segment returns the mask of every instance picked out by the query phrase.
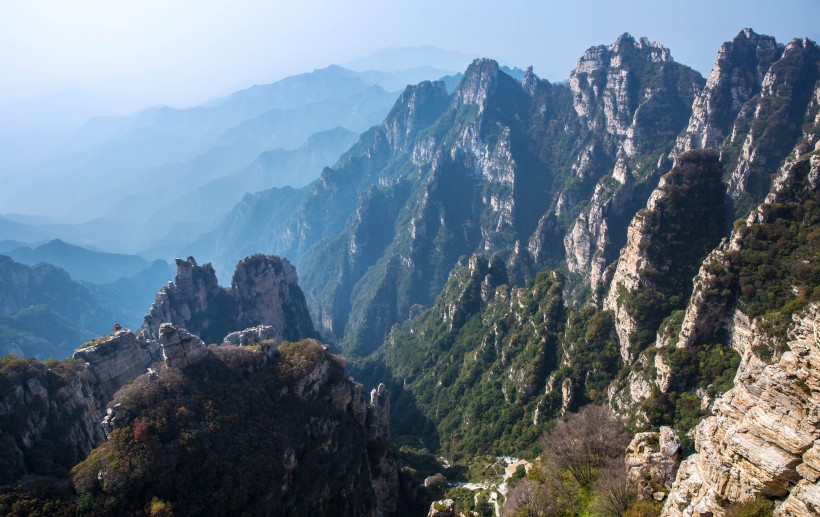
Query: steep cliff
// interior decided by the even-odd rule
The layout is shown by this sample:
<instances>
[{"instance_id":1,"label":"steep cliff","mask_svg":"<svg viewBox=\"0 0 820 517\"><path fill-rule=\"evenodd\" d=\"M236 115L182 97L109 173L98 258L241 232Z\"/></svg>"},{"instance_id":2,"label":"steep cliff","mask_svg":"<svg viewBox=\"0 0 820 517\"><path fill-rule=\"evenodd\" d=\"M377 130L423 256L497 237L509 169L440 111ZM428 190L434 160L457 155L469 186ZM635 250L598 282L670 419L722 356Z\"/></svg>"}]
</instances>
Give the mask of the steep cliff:
<instances>
[{"instance_id":1,"label":"steep cliff","mask_svg":"<svg viewBox=\"0 0 820 517\"><path fill-rule=\"evenodd\" d=\"M0 485L11 484L27 474L65 476L71 467L83 459L95 447L104 441L105 437L98 425L102 418L102 410L93 397L95 377L88 369L77 363L57 363L50 366L31 359L19 359L12 356L0 359L0 460Z\"/></svg>"},{"instance_id":2,"label":"steep cliff","mask_svg":"<svg viewBox=\"0 0 820 517\"><path fill-rule=\"evenodd\" d=\"M683 126L688 115L687 107L699 86L698 74L671 61L665 48L625 36L613 47L612 63L601 66L635 67L628 73L631 83L617 86L615 78L606 93L603 85L590 85L578 78L569 88L538 80L531 72L523 85L514 81L489 60L478 60L468 69L454 95L450 107L425 136L416 142L415 164L429 168L425 185L409 196L408 206L399 213L399 222L409 221L412 229L409 235L396 230L396 237L379 263L383 265L361 279L362 293L371 293L369 298L355 298L344 343L372 342L373 336L357 331L371 320L368 307L386 304L395 308L381 319L400 319L414 303L430 305L430 297L443 283L450 266L460 254L470 254L479 250L503 252L516 283L541 265L559 263L567 252L558 244L578 211L574 208L566 213L566 207L580 204L594 191L597 180L611 172L619 148L612 142L629 138L631 151L647 151L655 145L642 138L634 127L654 133L675 135ZM610 90L633 93L646 87L650 101L638 111L632 132L617 120L625 114L604 108L619 95ZM661 120L651 115L658 109L682 115ZM635 99L622 99L621 112L631 105L633 118ZM621 153L621 171L629 168L630 157ZM408 294L393 301L391 291ZM595 67L583 60L580 69L589 70ZM643 167L633 162L631 166L643 172ZM664 92L653 97L654 88ZM602 124L608 114L614 118ZM419 285L419 276L427 285Z\"/></svg>"},{"instance_id":3,"label":"steep cliff","mask_svg":"<svg viewBox=\"0 0 820 517\"><path fill-rule=\"evenodd\" d=\"M177 259L177 272L175 282L163 287L157 295L156 301L146 316L141 335L144 339L158 341L160 337L160 327L164 322L178 325L199 336L207 343L220 343L228 333L263 324L273 326L276 339L295 340L312 337L315 333L302 291L298 285L296 271L286 259L262 255L253 255L238 262L230 289L219 287L214 268L209 264L200 267L191 256L186 260Z\"/></svg>"},{"instance_id":4,"label":"steep cliff","mask_svg":"<svg viewBox=\"0 0 820 517\"><path fill-rule=\"evenodd\" d=\"M614 260L624 242L626 226L634 213L644 202L653 184L668 165L663 155L672 147L675 137L685 126L691 112L692 102L704 84L701 76L687 67L674 62L668 49L644 38L637 40L625 33L613 45L593 47L586 52L571 75L569 85L573 95L573 107L581 120L595 135L573 167L573 172L581 177L588 176L596 183L594 194L564 238L567 265L572 272L584 275L589 286L596 287L602 279L605 267ZM565 203L574 204L575 200L565 199Z\"/></svg>"},{"instance_id":5,"label":"steep cliff","mask_svg":"<svg viewBox=\"0 0 820 517\"><path fill-rule=\"evenodd\" d=\"M762 201L771 186L771 178L795 146L818 122L820 86L820 51L815 42L807 39L796 39L784 46L769 36L759 35L750 29L743 29L733 41L722 44L714 67L703 90L695 101L688 128L677 138L676 153L695 148L712 148L721 150L721 159L726 167L728 183L727 191L736 202L739 216L743 216L756 204Z\"/></svg>"},{"instance_id":6,"label":"steep cliff","mask_svg":"<svg viewBox=\"0 0 820 517\"><path fill-rule=\"evenodd\" d=\"M646 207L638 212L628 228L627 242L621 252L603 307L614 312L623 361L631 364L640 352L653 341L663 319L673 311L683 309L692 291L691 279L710 250L719 242L724 230L725 213L724 186L721 182L722 168L716 152L704 151L690 151L679 156L670 172L664 175L650 197Z\"/></svg>"},{"instance_id":7,"label":"steep cliff","mask_svg":"<svg viewBox=\"0 0 820 517\"><path fill-rule=\"evenodd\" d=\"M610 404L624 415L629 415L638 426L674 425L679 432L686 432L711 412L716 398L732 387L732 380L737 372L743 372L748 348L761 361L777 361L783 349L786 335L793 314L820 300L820 270L818 241L813 236L820 221L820 200L817 183L820 161L815 136L803 142L789 158L774 181L772 189L765 201L744 220L737 221L730 237L724 240L706 257L693 281L693 290L685 309L673 311L665 317L658 330L654 344L641 353L627 375L609 388ZM743 342L751 327L759 336L753 346ZM685 450L693 447L690 439L684 438Z\"/></svg>"},{"instance_id":8,"label":"steep cliff","mask_svg":"<svg viewBox=\"0 0 820 517\"><path fill-rule=\"evenodd\" d=\"M673 61L668 50L658 44L624 35L613 46L590 48L567 86L540 80L530 70L519 83L489 58L474 61L450 97L441 83L422 83L406 90L382 125L368 132L334 167L325 171L290 218L272 218L259 245L297 260L319 329L338 339L346 353L363 356L378 348L394 323L406 320L414 304L431 305L459 257L480 251L501 253L516 285L545 266L558 266L566 260L572 272L588 275L594 255L599 273L616 257L630 219L649 195L678 133L686 126L692 102L704 81L696 72ZM232 217L230 233L243 221ZM594 196L597 201L579 215ZM585 278L575 283L590 285Z\"/></svg>"},{"instance_id":9,"label":"steep cliff","mask_svg":"<svg viewBox=\"0 0 820 517\"><path fill-rule=\"evenodd\" d=\"M753 499L760 496L779 500L775 513L779 515L810 515L820 512L820 464L817 453L820 442L820 421L817 416L820 388L817 364L820 359L820 340L817 333L818 305L813 305L794 317L785 350L778 361L768 365L759 359L754 349L768 346L774 338L761 331L756 321L749 325L736 324L733 345L738 348L743 358L732 389L715 402L712 416L701 422L694 433L698 453L686 459L681 466L664 509L664 515L721 515L726 503Z\"/></svg>"},{"instance_id":10,"label":"steep cliff","mask_svg":"<svg viewBox=\"0 0 820 517\"><path fill-rule=\"evenodd\" d=\"M93 391L100 407L104 408L111 399L118 389L136 377L144 373L149 366L161 359L160 346L155 342L142 339L135 336L130 330L123 330L98 338L83 345L75 351L72 357L75 361L83 362L93 377Z\"/></svg>"}]
</instances>

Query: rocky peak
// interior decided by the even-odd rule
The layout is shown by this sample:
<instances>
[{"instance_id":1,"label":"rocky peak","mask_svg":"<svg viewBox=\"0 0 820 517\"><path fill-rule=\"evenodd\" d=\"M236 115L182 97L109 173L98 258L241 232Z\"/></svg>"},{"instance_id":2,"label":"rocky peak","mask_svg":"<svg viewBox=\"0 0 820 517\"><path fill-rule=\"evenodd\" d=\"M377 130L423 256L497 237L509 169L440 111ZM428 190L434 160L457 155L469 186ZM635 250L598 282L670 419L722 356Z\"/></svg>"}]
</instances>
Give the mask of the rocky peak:
<instances>
[{"instance_id":1,"label":"rocky peak","mask_svg":"<svg viewBox=\"0 0 820 517\"><path fill-rule=\"evenodd\" d=\"M614 63L618 63L622 60L637 54L643 59L653 62L672 61L671 53L668 49L659 43L650 41L647 37L642 37L636 40L633 36L628 33L624 33L616 39L615 43L610 46L609 50L614 56Z\"/></svg>"},{"instance_id":2,"label":"rocky peak","mask_svg":"<svg viewBox=\"0 0 820 517\"><path fill-rule=\"evenodd\" d=\"M240 261L236 267L230 290L218 286L215 273L210 264L198 266L193 258L177 261L178 271L176 282L162 288L145 319L143 333L147 339L160 340L160 328L163 323L171 323L202 337L206 343L220 343L226 334L262 324L274 326L278 339L296 340L314 336L315 332L294 267L285 259L264 255L253 255Z\"/></svg>"},{"instance_id":3,"label":"rocky peak","mask_svg":"<svg viewBox=\"0 0 820 517\"><path fill-rule=\"evenodd\" d=\"M574 99L574 107L579 116L585 118L590 129L602 128L612 135L625 137L633 123L633 117L641 104L645 104L654 94L669 95L668 85L676 84L692 91L674 92L682 93L684 98L697 92L702 82L697 73L674 62L667 48L643 38L637 40L625 32L613 45L592 47L586 51L571 74L569 83ZM681 76L691 74L691 79Z\"/></svg>"},{"instance_id":4,"label":"rocky peak","mask_svg":"<svg viewBox=\"0 0 820 517\"><path fill-rule=\"evenodd\" d=\"M177 270L175 278L177 287L182 295L188 297L195 297L199 292L215 290L219 286L214 269L210 263L200 267L196 262L195 257L189 257L185 260L179 259L175 259Z\"/></svg>"},{"instance_id":5,"label":"rocky peak","mask_svg":"<svg viewBox=\"0 0 820 517\"><path fill-rule=\"evenodd\" d=\"M493 60L484 58L480 58L473 61L471 65L466 70L462 79L455 92L455 106L470 105L478 105L480 111L484 109L488 98L494 93L498 83L499 74L502 73L497 62Z\"/></svg>"},{"instance_id":6,"label":"rocky peak","mask_svg":"<svg viewBox=\"0 0 820 517\"><path fill-rule=\"evenodd\" d=\"M481 254L475 254L469 258L467 266L463 266L452 273L447 285L440 296L444 303L442 316L443 320L450 323L451 327L460 325L471 314L485 306L495 295L495 287L508 283L507 271L503 260L496 256L489 258Z\"/></svg>"},{"instance_id":7,"label":"rocky peak","mask_svg":"<svg viewBox=\"0 0 820 517\"><path fill-rule=\"evenodd\" d=\"M237 321L242 322L236 329L242 329L261 324L270 325L280 332L277 338L293 341L316 335L303 292L299 286L296 271L287 259L268 255L256 254L244 259L237 265L232 281L231 294L238 308Z\"/></svg>"},{"instance_id":8,"label":"rocky peak","mask_svg":"<svg viewBox=\"0 0 820 517\"><path fill-rule=\"evenodd\" d=\"M524 76L521 81L522 88L531 96L535 95L539 82L539 78L534 74L532 66L528 66L526 70Z\"/></svg>"},{"instance_id":9,"label":"rocky peak","mask_svg":"<svg viewBox=\"0 0 820 517\"><path fill-rule=\"evenodd\" d=\"M796 89L806 88L803 83L808 83L810 92L818 75L817 62L820 57L820 52L816 43L808 38L796 38L786 45L779 59L772 64L761 81L761 92L763 96L793 97L796 93Z\"/></svg>"},{"instance_id":10,"label":"rocky peak","mask_svg":"<svg viewBox=\"0 0 820 517\"><path fill-rule=\"evenodd\" d=\"M444 110L450 102L450 97L443 81L425 81L415 85L407 86L382 124L386 139L394 152L406 152L410 151L414 142L414 136L417 131L430 125Z\"/></svg>"},{"instance_id":11,"label":"rocky peak","mask_svg":"<svg viewBox=\"0 0 820 517\"><path fill-rule=\"evenodd\" d=\"M771 37L757 34L750 29L744 29L732 41L723 43L705 87L694 102L692 114L687 129L678 138L674 152L679 153L694 148L713 148L721 150L722 158L731 174L727 190L732 197L747 206L760 203L771 185L771 177L802 138L808 135L801 128L817 125L817 108L813 100L818 90L820 53L816 44L808 39L796 39L784 46Z\"/></svg>"}]
</instances>

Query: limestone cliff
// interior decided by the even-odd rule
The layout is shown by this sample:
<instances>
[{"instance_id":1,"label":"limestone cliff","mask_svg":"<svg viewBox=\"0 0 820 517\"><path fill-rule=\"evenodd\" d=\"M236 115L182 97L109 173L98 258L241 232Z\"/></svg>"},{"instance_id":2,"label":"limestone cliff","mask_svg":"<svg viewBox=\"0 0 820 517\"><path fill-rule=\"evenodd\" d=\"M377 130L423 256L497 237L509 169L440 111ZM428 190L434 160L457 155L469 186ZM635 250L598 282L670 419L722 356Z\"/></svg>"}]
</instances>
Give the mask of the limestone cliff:
<instances>
[{"instance_id":1,"label":"limestone cliff","mask_svg":"<svg viewBox=\"0 0 820 517\"><path fill-rule=\"evenodd\" d=\"M820 271L816 260L818 245L810 236L819 220L817 179L820 169L817 136L813 134L798 144L773 182L772 190L763 203L753 210L746 219L736 222L732 234L711 251L700 266L694 278L688 302L683 310L662 312L663 322L653 337L655 345L641 354L624 382L609 387L610 403L623 414L632 414L646 425L648 412L657 411L659 402L669 405L669 397L684 393L691 405L699 404L701 415L708 415L716 396L728 389L743 351L732 340L750 320L758 321L757 327L766 327L772 337L768 343L782 343L789 314L818 298L814 290L820 279ZM768 347L762 340L756 353L761 357L777 358L781 345ZM628 327L619 329L619 335L628 333ZM654 309L659 306L654 302L645 307ZM642 314L641 321L646 321L646 314Z\"/></svg>"},{"instance_id":2,"label":"limestone cliff","mask_svg":"<svg viewBox=\"0 0 820 517\"><path fill-rule=\"evenodd\" d=\"M75 351L72 357L76 360L84 363L94 379L93 386L98 405L102 408L111 400L118 389L136 377L142 374L155 362L161 360L160 346L155 342L147 341L137 337L129 330L122 330L94 340L82 346Z\"/></svg>"},{"instance_id":3,"label":"limestone cliff","mask_svg":"<svg viewBox=\"0 0 820 517\"><path fill-rule=\"evenodd\" d=\"M727 167L729 178L727 192L746 209L762 200L771 186L771 175L775 173L800 139L805 137L804 128L817 125L820 94L820 51L815 42L807 39L796 39L784 46L771 37L757 34L750 29L743 29L732 42L723 43L705 87L695 101L688 129L677 138L676 153L697 147L721 149L721 159Z\"/></svg>"},{"instance_id":4,"label":"limestone cliff","mask_svg":"<svg viewBox=\"0 0 820 517\"><path fill-rule=\"evenodd\" d=\"M572 168L578 176L592 175L598 181L594 196L563 239L569 270L588 277L589 285L595 287L602 279L604 269L614 258L623 240L623 232L637 204L643 204L648 191L645 182L653 183L667 165L663 157L652 163L638 157L671 147L673 138L684 127L693 100L702 87L702 78L690 69L674 62L668 49L642 38L637 40L624 33L613 45L593 47L586 52L571 75L569 85L573 95L573 106L581 121L598 136ZM609 162L606 176L595 169ZM596 155L608 155L608 160Z\"/></svg>"},{"instance_id":5,"label":"limestone cliff","mask_svg":"<svg viewBox=\"0 0 820 517\"><path fill-rule=\"evenodd\" d=\"M614 312L623 361L629 365L655 336L662 319L672 311L683 308L691 292L691 279L708 253L719 241L722 234L725 217L723 186L720 180L722 169L717 152L693 151L679 156L672 170L664 176L648 200L646 208L638 212L628 229L626 246L622 249L603 307Z\"/></svg>"},{"instance_id":6,"label":"limestone cliff","mask_svg":"<svg viewBox=\"0 0 820 517\"><path fill-rule=\"evenodd\" d=\"M236 268L230 289L219 287L214 269L210 264L199 266L191 256L186 260L177 259L177 273L175 282L163 287L158 294L155 302L146 316L141 335L147 340L159 340L162 323L175 324L199 336L207 343L220 343L228 333L263 324L274 327L276 339L296 340L306 337L313 337L315 333L302 291L298 285L296 271L286 259L262 255L254 255L241 260Z\"/></svg>"},{"instance_id":7,"label":"limestone cliff","mask_svg":"<svg viewBox=\"0 0 820 517\"><path fill-rule=\"evenodd\" d=\"M820 358L820 340L817 328L820 313L816 304L794 318L786 348L776 363L766 365L757 356L754 349L767 345L772 338L738 314L733 345L741 352L743 359L732 389L715 402L712 416L701 422L694 431L698 453L686 459L682 464L664 509L664 515L722 515L724 503L752 499L758 495L779 500L776 515L808 515L820 512L820 463L817 451L820 447L820 422L816 409L820 403L820 379L818 365Z\"/></svg>"}]
</instances>

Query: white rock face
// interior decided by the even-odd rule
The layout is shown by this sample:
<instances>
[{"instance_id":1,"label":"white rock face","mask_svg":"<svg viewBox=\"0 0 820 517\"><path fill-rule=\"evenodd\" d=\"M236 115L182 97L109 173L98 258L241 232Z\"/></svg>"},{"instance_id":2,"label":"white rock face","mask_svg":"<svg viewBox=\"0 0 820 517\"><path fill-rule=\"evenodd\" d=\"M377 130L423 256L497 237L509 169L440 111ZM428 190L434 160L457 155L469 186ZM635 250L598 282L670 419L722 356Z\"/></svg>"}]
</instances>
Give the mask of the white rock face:
<instances>
[{"instance_id":1,"label":"white rock face","mask_svg":"<svg viewBox=\"0 0 820 517\"><path fill-rule=\"evenodd\" d=\"M721 148L728 136L732 136L732 127L737 116L742 107L749 99L760 91L763 78L771 65L782 54L783 48L770 36L759 35L748 29L743 29L733 41L724 43L719 50L715 64L707 80L706 85L697 97L693 105L693 112L687 129L677 140L675 153L678 154L694 148ZM750 67L754 73L749 73Z\"/></svg>"},{"instance_id":2,"label":"white rock face","mask_svg":"<svg viewBox=\"0 0 820 517\"><path fill-rule=\"evenodd\" d=\"M160 359L160 349L158 343L139 339L129 330L122 330L98 340L92 345L81 348L74 352L73 358L87 363L89 369L96 378L95 389L102 406L111 399L117 390L131 380L146 372L147 368Z\"/></svg>"},{"instance_id":3,"label":"white rock face","mask_svg":"<svg viewBox=\"0 0 820 517\"><path fill-rule=\"evenodd\" d=\"M773 498L786 498L775 511L779 515L814 515L820 512L820 502L817 498L820 469L817 452L820 442L820 338L818 331L820 308L815 304L793 320L787 349L776 364L766 365L757 360L751 350L758 345L767 345L765 335L755 330L756 324L741 325L742 316L736 316L737 330L732 339L733 347L742 350L742 362L733 388L714 403L714 415L702 421L694 432L697 453L683 462L663 512L664 516L722 515L721 501L740 501L754 498L758 493Z\"/></svg>"},{"instance_id":4,"label":"white rock face","mask_svg":"<svg viewBox=\"0 0 820 517\"><path fill-rule=\"evenodd\" d=\"M598 183L592 200L582 211L563 239L568 269L589 279L591 287L595 288L602 279L605 268L614 258L608 247L613 240L611 219L622 215L636 194L634 173L630 159L643 151L642 137L655 129L645 127L657 111L672 109L672 96L678 95L688 107L702 86L697 74L689 74L673 61L667 48L642 38L637 40L624 33L613 45L594 47L586 52L570 76L569 86L573 96L573 106L581 121L591 130L602 132L610 142L606 149L599 145L591 144L576 160L572 167L573 173L579 177L589 177L592 162L598 167L603 163L602 158L609 161L610 172ZM650 81L642 83L640 77L644 70L653 70L652 74L663 76L670 82L692 82L673 93L668 88L658 88ZM665 158L661 157L654 171L642 171L644 181L650 182L668 169ZM538 252L544 247L542 243L530 240L530 248ZM674 136L681 128L665 127L662 131Z\"/></svg>"},{"instance_id":5,"label":"white rock face","mask_svg":"<svg viewBox=\"0 0 820 517\"><path fill-rule=\"evenodd\" d=\"M244 346L269 340L276 340L277 333L274 327L267 325L258 326L230 333L223 338L223 344L227 344L239 346Z\"/></svg>"},{"instance_id":6,"label":"white rock face","mask_svg":"<svg viewBox=\"0 0 820 517\"><path fill-rule=\"evenodd\" d=\"M160 345L166 366L170 368L185 368L198 362L208 354L207 346L196 336L191 334L184 329L166 323L161 325L160 330Z\"/></svg>"}]
</instances>

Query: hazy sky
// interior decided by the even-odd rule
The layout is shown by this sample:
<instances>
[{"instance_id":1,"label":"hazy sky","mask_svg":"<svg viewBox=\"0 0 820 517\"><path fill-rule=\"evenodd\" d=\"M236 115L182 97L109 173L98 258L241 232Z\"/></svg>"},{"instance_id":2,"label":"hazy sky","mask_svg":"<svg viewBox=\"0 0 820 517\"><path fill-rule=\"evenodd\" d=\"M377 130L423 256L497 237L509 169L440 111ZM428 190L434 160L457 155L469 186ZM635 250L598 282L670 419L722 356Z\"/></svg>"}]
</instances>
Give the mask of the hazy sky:
<instances>
[{"instance_id":1,"label":"hazy sky","mask_svg":"<svg viewBox=\"0 0 820 517\"><path fill-rule=\"evenodd\" d=\"M820 38L820 0L653 0L584 1L392 0L230 0L0 0L0 102L72 86L178 105L200 101L255 82L269 82L284 76L358 58L388 47L427 45L491 57L522 67L532 64L537 74L551 80L564 80L586 47L612 42L622 32L645 36L670 48L675 59L708 74L720 44L747 26L785 42L794 37Z\"/></svg>"}]
</instances>

